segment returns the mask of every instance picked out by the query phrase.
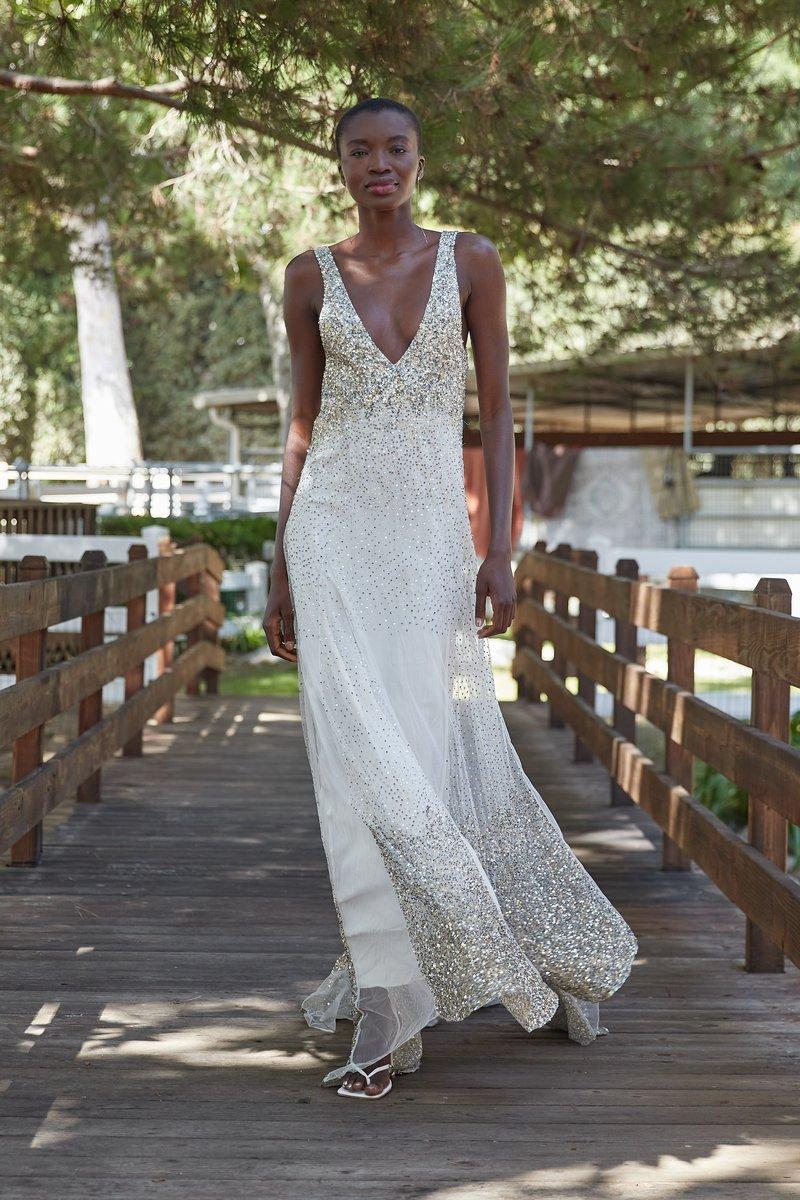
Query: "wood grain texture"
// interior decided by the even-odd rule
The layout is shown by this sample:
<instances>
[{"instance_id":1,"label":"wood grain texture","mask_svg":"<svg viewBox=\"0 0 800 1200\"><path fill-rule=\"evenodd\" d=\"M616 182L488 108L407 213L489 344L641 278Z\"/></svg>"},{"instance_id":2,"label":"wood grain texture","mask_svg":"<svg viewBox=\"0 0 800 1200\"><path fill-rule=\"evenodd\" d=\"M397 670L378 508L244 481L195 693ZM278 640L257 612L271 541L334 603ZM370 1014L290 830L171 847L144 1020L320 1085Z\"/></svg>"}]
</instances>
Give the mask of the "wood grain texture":
<instances>
[{"instance_id":1,"label":"wood grain texture","mask_svg":"<svg viewBox=\"0 0 800 1200\"><path fill-rule=\"evenodd\" d=\"M62 801L113 754L122 747L159 707L207 666L221 671L224 661L224 651L208 642L201 642L181 656L170 672L158 677L111 713L101 719L76 740L71 742L32 773L0 795L0 852L14 842Z\"/></svg>"},{"instance_id":2,"label":"wood grain texture","mask_svg":"<svg viewBox=\"0 0 800 1200\"><path fill-rule=\"evenodd\" d=\"M295 698L179 697L172 726L147 726L143 759L113 758L104 768L104 804L46 818L46 855L36 871L0 871L0 1037L4 1044L0 1076L0 1190L5 1200L225 1200L266 1196L282 1200L412 1200L780 1200L797 1195L800 1117L796 1084L800 1014L798 975L752 977L742 970L743 919L700 872L660 873L657 827L639 807L608 809L606 772L600 764L572 764L572 731L550 731L541 705L502 705L517 751L579 856L636 931L641 951L629 981L600 1011L611 1033L585 1049L550 1031L527 1034L497 1006L426 1031L423 1067L369 1109L318 1086L323 1073L347 1052L352 1026L343 1022L333 1036L308 1029L298 1013L299 1000L326 974L340 944Z\"/></svg>"},{"instance_id":3,"label":"wood grain texture","mask_svg":"<svg viewBox=\"0 0 800 1200\"><path fill-rule=\"evenodd\" d=\"M770 806L767 790L761 782L748 795L748 836L751 843L782 870L786 869L788 830L786 817ZM790 734L790 688L788 682L755 670L752 677L752 722L759 729L782 742L788 742ZM782 953L753 921L747 921L745 966L749 971L781 972L784 966ZM771 611L791 614L791 589L785 579L766 578L760 580L755 590L754 599L757 605Z\"/></svg>"},{"instance_id":4,"label":"wood grain texture","mask_svg":"<svg viewBox=\"0 0 800 1200\"><path fill-rule=\"evenodd\" d=\"M646 582L636 582L592 572L583 567L532 551L523 557L516 571L521 583L530 576L548 587L577 596L612 616L665 635L681 639L698 649L710 652L800 686L800 618L702 595L692 595Z\"/></svg>"},{"instance_id":5,"label":"wood grain texture","mask_svg":"<svg viewBox=\"0 0 800 1200\"><path fill-rule=\"evenodd\" d=\"M673 740L747 790L756 790L775 810L796 823L800 823L800 752L776 737L744 724L682 689L649 673L641 666L607 650L529 600L524 600L517 609L517 629L535 629L541 639L562 641L576 665L630 709L661 729ZM520 648L512 665L513 676L521 678L524 674Z\"/></svg>"},{"instance_id":6,"label":"wood grain texture","mask_svg":"<svg viewBox=\"0 0 800 1200\"><path fill-rule=\"evenodd\" d=\"M785 874L756 849L745 842L690 793L661 771L632 743L622 738L579 699L568 691L552 670L525 649L515 657L516 668L532 679L534 685L546 692L550 701L632 799L655 819L660 827L750 919L759 924L769 938L800 966L800 883Z\"/></svg>"},{"instance_id":7,"label":"wood grain texture","mask_svg":"<svg viewBox=\"0 0 800 1200\"><path fill-rule=\"evenodd\" d=\"M216 550L204 543L176 551L173 555L147 559L143 561L110 566L101 571L88 571L32 582L23 582L7 585L3 588L0 610L0 643L39 628L46 628L65 620L84 616L110 606L122 606L143 592L160 588L163 584L179 581L202 570L208 570L217 580L222 578L223 562Z\"/></svg>"}]
</instances>

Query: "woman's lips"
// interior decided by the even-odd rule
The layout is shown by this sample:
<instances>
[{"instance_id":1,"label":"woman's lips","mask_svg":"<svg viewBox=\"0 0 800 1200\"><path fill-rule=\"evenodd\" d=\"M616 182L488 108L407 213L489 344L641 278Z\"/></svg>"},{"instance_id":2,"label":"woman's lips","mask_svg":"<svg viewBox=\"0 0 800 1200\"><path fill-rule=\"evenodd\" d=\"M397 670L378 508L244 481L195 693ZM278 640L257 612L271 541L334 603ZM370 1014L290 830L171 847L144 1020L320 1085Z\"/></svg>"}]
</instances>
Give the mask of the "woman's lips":
<instances>
[{"instance_id":1,"label":"woman's lips","mask_svg":"<svg viewBox=\"0 0 800 1200\"><path fill-rule=\"evenodd\" d=\"M369 191L379 195L387 194L393 190L397 186L395 181L390 181L383 183L374 183L366 185Z\"/></svg>"}]
</instances>

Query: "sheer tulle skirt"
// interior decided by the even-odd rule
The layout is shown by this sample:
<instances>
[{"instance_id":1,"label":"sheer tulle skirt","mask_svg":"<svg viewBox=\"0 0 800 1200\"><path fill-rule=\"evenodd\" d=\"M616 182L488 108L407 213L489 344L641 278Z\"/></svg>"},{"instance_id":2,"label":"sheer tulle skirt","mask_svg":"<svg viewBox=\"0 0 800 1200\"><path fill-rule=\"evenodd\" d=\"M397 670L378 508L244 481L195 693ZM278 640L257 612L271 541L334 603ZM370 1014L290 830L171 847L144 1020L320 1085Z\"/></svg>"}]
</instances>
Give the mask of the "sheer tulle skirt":
<instances>
[{"instance_id":1,"label":"sheer tulle skirt","mask_svg":"<svg viewBox=\"0 0 800 1200\"><path fill-rule=\"evenodd\" d=\"M527 1030L553 1024L583 1043L600 1033L598 1003L623 983L637 950L634 935L565 843L556 822L522 768L496 701L488 642L477 637L474 620L476 561L464 498L460 450L446 443L440 450L441 503L433 504L415 488L431 472L398 471L396 494L386 476L337 479L337 458L307 463L283 539L295 611L302 721L343 950L327 977L302 1003L305 1019L315 1028L331 1031L340 1016L355 1021L350 1057L323 1080L333 1084L353 1065L367 1066L391 1052L396 1070L414 1070L420 1061L422 1029L438 1020L458 1020L484 1005L501 1002Z\"/></svg>"}]
</instances>

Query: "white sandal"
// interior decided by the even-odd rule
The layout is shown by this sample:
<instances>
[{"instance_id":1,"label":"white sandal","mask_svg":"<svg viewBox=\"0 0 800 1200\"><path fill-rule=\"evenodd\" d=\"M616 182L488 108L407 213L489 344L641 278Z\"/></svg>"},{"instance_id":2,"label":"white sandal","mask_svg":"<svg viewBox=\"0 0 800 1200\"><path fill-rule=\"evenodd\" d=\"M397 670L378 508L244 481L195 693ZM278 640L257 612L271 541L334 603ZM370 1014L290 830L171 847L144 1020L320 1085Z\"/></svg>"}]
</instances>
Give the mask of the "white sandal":
<instances>
[{"instance_id":1,"label":"white sandal","mask_svg":"<svg viewBox=\"0 0 800 1200\"><path fill-rule=\"evenodd\" d=\"M390 1063L377 1066L370 1071L366 1071L357 1066L350 1069L360 1074L369 1083L373 1075L383 1071L389 1071L389 1077L386 1086L380 1093L370 1094L365 1091L352 1091L343 1085L337 1090L337 1094L353 1098L376 1100L386 1095L392 1088L392 1077L393 1071Z\"/></svg>"}]
</instances>

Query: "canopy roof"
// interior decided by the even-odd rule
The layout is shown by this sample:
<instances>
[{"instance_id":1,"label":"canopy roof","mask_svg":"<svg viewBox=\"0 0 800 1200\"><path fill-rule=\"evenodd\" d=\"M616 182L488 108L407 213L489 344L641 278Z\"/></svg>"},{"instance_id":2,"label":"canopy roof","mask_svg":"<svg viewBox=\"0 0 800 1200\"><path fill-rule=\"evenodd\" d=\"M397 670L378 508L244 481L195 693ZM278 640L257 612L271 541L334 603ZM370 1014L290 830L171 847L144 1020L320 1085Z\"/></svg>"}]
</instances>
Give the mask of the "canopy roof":
<instances>
[{"instance_id":1,"label":"canopy roof","mask_svg":"<svg viewBox=\"0 0 800 1200\"><path fill-rule=\"evenodd\" d=\"M571 439L612 443L681 440L687 413L687 363L689 399L688 411L696 444L733 438L740 444L768 440L776 444L800 440L800 336L790 336L768 347L742 348L699 355L689 347L580 359L513 364L510 369L510 389L516 424L523 428L532 406L535 436L551 440L569 434ZM466 412L477 419L478 407L474 370L469 372Z\"/></svg>"},{"instance_id":2,"label":"canopy roof","mask_svg":"<svg viewBox=\"0 0 800 1200\"><path fill-rule=\"evenodd\" d=\"M739 348L702 355L687 347L558 361L518 363L510 366L510 390L516 430L546 441L571 441L587 445L686 444L686 429L691 428L691 446L750 447L759 445L782 446L800 444L800 335L791 335L769 346ZM228 417L242 430L255 429L245 419L250 414L279 418L275 388L267 386L223 388L196 394L194 406ZM469 370L465 411L468 426L475 430L479 413L474 370Z\"/></svg>"}]
</instances>

